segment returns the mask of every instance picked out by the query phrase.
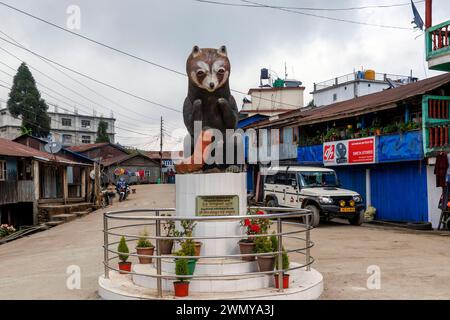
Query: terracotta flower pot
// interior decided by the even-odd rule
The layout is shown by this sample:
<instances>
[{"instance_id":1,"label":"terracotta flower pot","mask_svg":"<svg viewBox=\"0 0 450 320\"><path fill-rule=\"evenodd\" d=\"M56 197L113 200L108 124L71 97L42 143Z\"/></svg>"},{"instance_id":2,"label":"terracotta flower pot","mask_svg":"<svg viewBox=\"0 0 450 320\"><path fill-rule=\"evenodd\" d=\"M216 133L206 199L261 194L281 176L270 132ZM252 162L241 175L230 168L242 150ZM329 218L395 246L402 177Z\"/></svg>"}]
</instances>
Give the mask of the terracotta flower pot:
<instances>
[{"instance_id":1,"label":"terracotta flower pot","mask_svg":"<svg viewBox=\"0 0 450 320\"><path fill-rule=\"evenodd\" d=\"M202 243L203 242L195 242L195 254L196 256L200 256L201 249Z\"/></svg>"},{"instance_id":2,"label":"terracotta flower pot","mask_svg":"<svg viewBox=\"0 0 450 320\"><path fill-rule=\"evenodd\" d=\"M289 281L290 275L288 274L283 274L283 289L285 289L289 288ZM278 275L279 274L275 274L274 277L275 282L275 286L277 289L279 288Z\"/></svg>"},{"instance_id":3,"label":"terracotta flower pot","mask_svg":"<svg viewBox=\"0 0 450 320\"><path fill-rule=\"evenodd\" d=\"M160 240L160 247L161 255L167 255L172 253L173 246L175 241L166 239L164 240Z\"/></svg>"},{"instance_id":4,"label":"terracotta flower pot","mask_svg":"<svg viewBox=\"0 0 450 320\"><path fill-rule=\"evenodd\" d=\"M175 294L176 297L184 297L189 295L189 282L187 281L182 281L184 282L178 281L174 281L176 282L173 282Z\"/></svg>"},{"instance_id":5,"label":"terracotta flower pot","mask_svg":"<svg viewBox=\"0 0 450 320\"><path fill-rule=\"evenodd\" d=\"M119 269L121 274L126 274L127 272L131 272L131 268L132 264L131 262L121 262L117 263L119 264ZM123 271L125 272L122 272Z\"/></svg>"},{"instance_id":6,"label":"terracotta flower pot","mask_svg":"<svg viewBox=\"0 0 450 320\"><path fill-rule=\"evenodd\" d=\"M136 248L137 254L148 255L153 255L154 253L154 247L152 247L138 248L140 247ZM138 257L140 265L141 264L151 264L152 262L152 258L150 257L142 257L140 256Z\"/></svg>"},{"instance_id":7,"label":"terracotta flower pot","mask_svg":"<svg viewBox=\"0 0 450 320\"><path fill-rule=\"evenodd\" d=\"M249 254L254 253L255 244L253 243L255 242L242 240L238 242L240 249L240 253L243 254ZM249 261L255 261L255 256L244 256L246 257L241 257L242 260Z\"/></svg>"},{"instance_id":8,"label":"terracotta flower pot","mask_svg":"<svg viewBox=\"0 0 450 320\"><path fill-rule=\"evenodd\" d=\"M274 271L273 270L275 266L275 261L276 257L274 254L273 256L269 255L270 256L259 256L257 257L257 261L260 273L261 272L270 271Z\"/></svg>"}]
</instances>

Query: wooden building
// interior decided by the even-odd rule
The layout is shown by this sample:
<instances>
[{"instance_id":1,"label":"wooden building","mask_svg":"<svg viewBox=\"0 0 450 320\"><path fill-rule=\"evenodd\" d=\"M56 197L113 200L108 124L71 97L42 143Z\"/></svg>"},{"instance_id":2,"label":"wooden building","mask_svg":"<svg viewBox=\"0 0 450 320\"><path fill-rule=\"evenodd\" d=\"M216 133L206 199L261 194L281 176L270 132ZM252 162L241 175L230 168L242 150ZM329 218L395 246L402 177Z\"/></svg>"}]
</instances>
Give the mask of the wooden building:
<instances>
[{"instance_id":1,"label":"wooden building","mask_svg":"<svg viewBox=\"0 0 450 320\"><path fill-rule=\"evenodd\" d=\"M36 148L32 148L16 142L0 138L0 217L1 223L11 224L16 227L35 224L49 220L48 212L49 206L66 205L71 203L87 205L92 191L89 174L93 167L92 163L75 161L57 154L50 154Z\"/></svg>"}]
</instances>

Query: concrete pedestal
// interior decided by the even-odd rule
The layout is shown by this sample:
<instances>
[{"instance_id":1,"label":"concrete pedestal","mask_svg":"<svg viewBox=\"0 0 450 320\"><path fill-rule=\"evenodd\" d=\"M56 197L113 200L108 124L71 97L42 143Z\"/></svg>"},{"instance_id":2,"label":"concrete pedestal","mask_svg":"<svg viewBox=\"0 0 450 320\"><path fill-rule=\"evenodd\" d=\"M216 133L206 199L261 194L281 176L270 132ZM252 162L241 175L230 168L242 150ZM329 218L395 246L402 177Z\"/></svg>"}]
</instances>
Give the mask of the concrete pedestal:
<instances>
[{"instance_id":1,"label":"concrete pedestal","mask_svg":"<svg viewBox=\"0 0 450 320\"><path fill-rule=\"evenodd\" d=\"M245 173L209 173L207 174L191 174L177 175L176 180L176 216L195 217L197 213L196 210L196 202L197 196L211 196L234 195L238 196L239 200L239 215L246 215L247 206L246 178ZM194 236L219 236L242 235L243 231L238 221L223 222L198 222L194 232ZM236 254L240 252L237 243L240 239L204 239L206 240L199 240L203 243L201 251L201 255L221 255Z\"/></svg>"}]
</instances>

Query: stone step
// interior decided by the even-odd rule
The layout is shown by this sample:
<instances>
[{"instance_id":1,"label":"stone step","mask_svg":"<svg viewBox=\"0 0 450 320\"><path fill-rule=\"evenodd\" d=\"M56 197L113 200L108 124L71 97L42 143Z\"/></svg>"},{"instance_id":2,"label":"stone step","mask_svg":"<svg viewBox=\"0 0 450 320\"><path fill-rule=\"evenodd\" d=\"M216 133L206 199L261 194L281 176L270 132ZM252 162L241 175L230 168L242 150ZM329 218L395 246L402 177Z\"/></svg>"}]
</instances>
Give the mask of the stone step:
<instances>
[{"instance_id":1,"label":"stone step","mask_svg":"<svg viewBox=\"0 0 450 320\"><path fill-rule=\"evenodd\" d=\"M49 227L54 227L64 223L66 221L60 220L51 220L53 221L49 221L44 224Z\"/></svg>"},{"instance_id":2,"label":"stone step","mask_svg":"<svg viewBox=\"0 0 450 320\"><path fill-rule=\"evenodd\" d=\"M71 221L77 218L77 215L72 213L70 214L64 214L52 215L51 217L51 221L60 220L61 220L65 222Z\"/></svg>"},{"instance_id":3,"label":"stone step","mask_svg":"<svg viewBox=\"0 0 450 320\"><path fill-rule=\"evenodd\" d=\"M92 211L88 210L90 211L82 211L76 212L72 212L72 214L74 214L78 217L83 217L87 215L90 215L88 214Z\"/></svg>"}]
</instances>

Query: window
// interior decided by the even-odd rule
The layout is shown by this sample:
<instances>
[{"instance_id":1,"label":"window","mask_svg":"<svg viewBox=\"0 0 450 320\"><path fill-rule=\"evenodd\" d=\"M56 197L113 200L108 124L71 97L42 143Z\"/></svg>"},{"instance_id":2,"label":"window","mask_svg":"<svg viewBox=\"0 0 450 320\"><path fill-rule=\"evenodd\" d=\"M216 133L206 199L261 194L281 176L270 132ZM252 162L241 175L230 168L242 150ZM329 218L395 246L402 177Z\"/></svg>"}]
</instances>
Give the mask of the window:
<instances>
[{"instance_id":1,"label":"window","mask_svg":"<svg viewBox=\"0 0 450 320\"><path fill-rule=\"evenodd\" d=\"M286 173L277 173L275 176L275 183L278 184L284 184L282 185L286 184Z\"/></svg>"},{"instance_id":2,"label":"window","mask_svg":"<svg viewBox=\"0 0 450 320\"><path fill-rule=\"evenodd\" d=\"M150 177L151 175L151 174L150 170L145 170L144 173L145 178L146 177Z\"/></svg>"},{"instance_id":3,"label":"window","mask_svg":"<svg viewBox=\"0 0 450 320\"><path fill-rule=\"evenodd\" d=\"M63 144L72 143L72 135L64 134L62 136Z\"/></svg>"},{"instance_id":4,"label":"window","mask_svg":"<svg viewBox=\"0 0 450 320\"><path fill-rule=\"evenodd\" d=\"M303 187L321 187L325 186L332 187L337 187L338 183L337 178L335 173L331 171L326 171L322 172L320 171L316 172L310 171L312 172L302 172L299 174L299 178Z\"/></svg>"},{"instance_id":5,"label":"window","mask_svg":"<svg viewBox=\"0 0 450 320\"><path fill-rule=\"evenodd\" d=\"M84 128L90 128L91 126L91 121L89 120L81 120L81 126Z\"/></svg>"},{"instance_id":6,"label":"window","mask_svg":"<svg viewBox=\"0 0 450 320\"><path fill-rule=\"evenodd\" d=\"M62 118L62 125L65 126L72 126L72 124L71 119L67 118Z\"/></svg>"},{"instance_id":7,"label":"window","mask_svg":"<svg viewBox=\"0 0 450 320\"><path fill-rule=\"evenodd\" d=\"M91 136L89 136L83 135L82 138L82 143L85 144L90 144L91 142Z\"/></svg>"},{"instance_id":8,"label":"window","mask_svg":"<svg viewBox=\"0 0 450 320\"><path fill-rule=\"evenodd\" d=\"M337 95L335 92L333 95L333 101L336 101L337 99Z\"/></svg>"},{"instance_id":9,"label":"window","mask_svg":"<svg viewBox=\"0 0 450 320\"><path fill-rule=\"evenodd\" d=\"M6 167L6 161L2 160L0 160L0 181L6 181L7 174Z\"/></svg>"},{"instance_id":10,"label":"window","mask_svg":"<svg viewBox=\"0 0 450 320\"><path fill-rule=\"evenodd\" d=\"M7 130L7 128L1 128L0 131L2 132L6 132Z\"/></svg>"},{"instance_id":11,"label":"window","mask_svg":"<svg viewBox=\"0 0 450 320\"><path fill-rule=\"evenodd\" d=\"M6 115L6 111L2 111L1 114L2 115Z\"/></svg>"}]
</instances>

